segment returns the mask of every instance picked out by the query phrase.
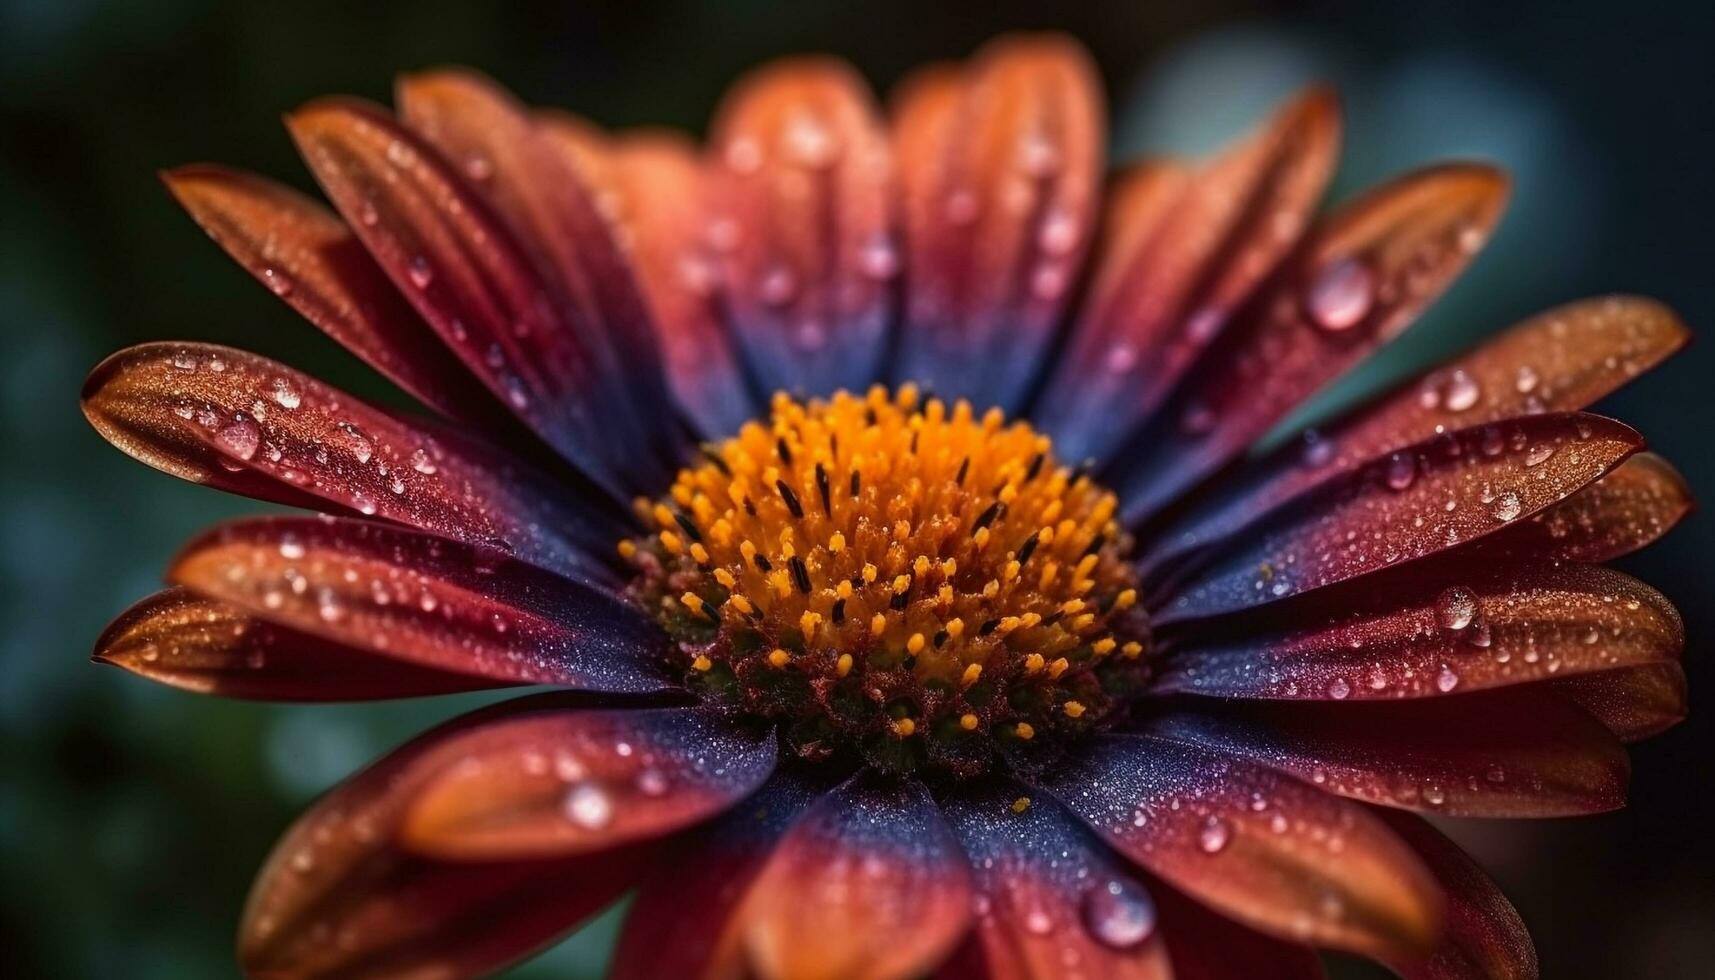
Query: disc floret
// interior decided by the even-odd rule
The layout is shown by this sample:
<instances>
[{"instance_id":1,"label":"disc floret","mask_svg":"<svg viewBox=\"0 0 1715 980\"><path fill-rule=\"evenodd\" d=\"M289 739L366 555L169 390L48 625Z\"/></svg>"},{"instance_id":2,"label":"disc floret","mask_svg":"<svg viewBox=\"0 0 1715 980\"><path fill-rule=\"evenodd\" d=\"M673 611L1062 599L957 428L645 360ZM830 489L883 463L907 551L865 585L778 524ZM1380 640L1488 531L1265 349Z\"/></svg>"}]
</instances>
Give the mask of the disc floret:
<instances>
[{"instance_id":1,"label":"disc floret","mask_svg":"<svg viewBox=\"0 0 1715 980\"><path fill-rule=\"evenodd\" d=\"M748 422L732 440L705 447L703 462L680 472L667 499L636 503L652 534L620 543L620 553L638 569L633 593L664 625L681 650L688 683L707 697L777 722L798 754L815 759L851 749L889 769L939 767L964 775L984 770L998 753L1025 759L1065 737L1106 725L1143 679L1147 635L1113 495L1054 459L1049 438L993 409L978 418L966 401L947 404L908 385L802 403L776 394L768 420Z\"/></svg>"}]
</instances>

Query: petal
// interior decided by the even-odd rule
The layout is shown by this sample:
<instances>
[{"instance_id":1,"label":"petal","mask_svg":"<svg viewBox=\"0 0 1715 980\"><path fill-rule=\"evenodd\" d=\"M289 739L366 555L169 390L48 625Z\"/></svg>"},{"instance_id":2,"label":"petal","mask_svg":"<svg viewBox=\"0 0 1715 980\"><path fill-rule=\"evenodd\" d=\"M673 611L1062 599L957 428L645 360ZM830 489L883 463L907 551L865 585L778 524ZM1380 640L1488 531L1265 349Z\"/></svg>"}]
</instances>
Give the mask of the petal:
<instances>
[{"instance_id":1,"label":"petal","mask_svg":"<svg viewBox=\"0 0 1715 980\"><path fill-rule=\"evenodd\" d=\"M568 712L491 725L459 744L457 754L443 754L422 763L432 771L425 774L401 827L404 845L417 853L457 860L490 860L553 857L599 851L676 831L727 809L761 786L775 766L774 736L740 731L710 710L665 707L660 709Z\"/></svg>"},{"instance_id":2,"label":"petal","mask_svg":"<svg viewBox=\"0 0 1715 980\"><path fill-rule=\"evenodd\" d=\"M1408 850L1365 810L1282 774L1234 756L1147 736L1110 734L1092 740L1085 751L1072 754L1042 784L1119 851L1187 895L1234 919L1276 935L1371 955L1406 955L1427 948L1435 933L1438 900L1432 881Z\"/></svg>"},{"instance_id":3,"label":"petal","mask_svg":"<svg viewBox=\"0 0 1715 980\"><path fill-rule=\"evenodd\" d=\"M1557 678L1549 683L1553 689L1593 715L1625 742L1637 741L1660 733L1684 720L1688 711L1687 679L1682 666L1677 661L1643 665Z\"/></svg>"},{"instance_id":4,"label":"petal","mask_svg":"<svg viewBox=\"0 0 1715 980\"><path fill-rule=\"evenodd\" d=\"M675 689L665 668L668 641L656 626L624 601L489 551L376 523L303 517L276 517L237 521L215 528L188 544L167 573L170 581L284 627L399 663L472 679L470 687L512 684L546 684L593 691L642 693Z\"/></svg>"},{"instance_id":5,"label":"petal","mask_svg":"<svg viewBox=\"0 0 1715 980\"><path fill-rule=\"evenodd\" d=\"M1369 602L1354 594L1330 601L1328 609L1290 614L1291 625L1262 627L1260 632L1226 638L1190 639L1166 656L1155 681L1156 691L1267 699L1351 700L1431 697L1676 660L1685 641L1682 621L1670 603L1657 591L1618 572L1597 566L1552 565L1449 566L1427 571L1420 580L1375 587Z\"/></svg>"},{"instance_id":6,"label":"petal","mask_svg":"<svg viewBox=\"0 0 1715 980\"><path fill-rule=\"evenodd\" d=\"M1295 98L1257 132L1201 169L1145 234L1130 232L1105 242L1090 295L1073 330L1071 345L1040 411L1063 459L1104 458L1131 429L1151 415L1205 347L1216 340L1228 319L1298 240L1332 172L1339 145L1339 109L1331 92L1317 88ZM1111 220L1134 223L1139 217L1121 212Z\"/></svg>"},{"instance_id":7,"label":"petal","mask_svg":"<svg viewBox=\"0 0 1715 980\"><path fill-rule=\"evenodd\" d=\"M1420 960L1396 964L1397 971L1408 980L1536 980L1539 966L1531 937L1516 910L1478 865L1454 843L1423 820L1406 814L1382 812L1378 814L1427 866L1448 899L1442 938L1428 956Z\"/></svg>"},{"instance_id":8,"label":"petal","mask_svg":"<svg viewBox=\"0 0 1715 980\"><path fill-rule=\"evenodd\" d=\"M671 131L630 132L608 140L581 121L555 114L538 118L545 138L579 162L634 263L653 314L669 380L677 398L708 437L734 433L758 411L718 307L717 280L712 258L705 248L707 188L700 155L688 139Z\"/></svg>"},{"instance_id":9,"label":"petal","mask_svg":"<svg viewBox=\"0 0 1715 980\"><path fill-rule=\"evenodd\" d=\"M426 734L333 790L298 820L279 842L253 887L239 931L240 960L249 976L472 976L488 975L535 951L615 899L648 869L647 849L627 848L556 861L442 863L404 852L396 844L397 830L408 800L424 774L423 760L456 751L463 740L479 738L486 726L543 713L565 712L565 695L523 699L467 715Z\"/></svg>"},{"instance_id":10,"label":"petal","mask_svg":"<svg viewBox=\"0 0 1715 980\"><path fill-rule=\"evenodd\" d=\"M1126 980L1164 980L1172 976L1150 891L1080 824L1051 799L1012 782L965 790L946 804L944 812L970 859L976 891L976 936L991 980L1051 980L1074 968L1085 975Z\"/></svg>"},{"instance_id":11,"label":"petal","mask_svg":"<svg viewBox=\"0 0 1715 980\"><path fill-rule=\"evenodd\" d=\"M110 624L96 643L94 659L177 688L228 697L280 701L359 700L408 697L493 687L498 683L478 677L423 668L385 657L369 656L360 651L275 625L229 603L201 598L181 588L170 588L138 602Z\"/></svg>"},{"instance_id":12,"label":"petal","mask_svg":"<svg viewBox=\"0 0 1715 980\"><path fill-rule=\"evenodd\" d=\"M788 830L753 889L746 915L745 943L759 972L765 977L813 980L860 976L881 980L921 975L947 955L964 935L970 920L972 897L971 873L958 842L924 787L914 780L893 780L867 769L820 799Z\"/></svg>"},{"instance_id":13,"label":"petal","mask_svg":"<svg viewBox=\"0 0 1715 980\"><path fill-rule=\"evenodd\" d=\"M1643 444L1640 435L1619 423L1590 415L1549 415L1523 418L1455 432L1397 452L1337 478L1251 534L1239 538L1178 588L1155 621L1161 624L1227 613L1298 595L1450 549L1498 531L1561 500L1600 477Z\"/></svg>"},{"instance_id":14,"label":"petal","mask_svg":"<svg viewBox=\"0 0 1715 980\"><path fill-rule=\"evenodd\" d=\"M1690 334L1672 312L1651 300L1620 296L1586 300L1554 309L1522 322L1468 352L1349 413L1331 427L1286 446L1255 465L1163 531L1149 555L1149 567L1162 567L1174 558L1231 535L1290 500L1356 467L1452 428L1466 428L1522 415L1581 410L1685 346Z\"/></svg>"},{"instance_id":15,"label":"petal","mask_svg":"<svg viewBox=\"0 0 1715 980\"><path fill-rule=\"evenodd\" d=\"M308 508L369 515L469 543L495 548L563 573L595 581L612 581L612 572L590 554L608 554L618 531L599 509L587 514L558 504L570 491L550 484L498 450L475 439L389 413L260 356L207 344L155 343L122 350L96 367L84 385L83 411L93 426L118 448L145 463L179 477L259 499Z\"/></svg>"},{"instance_id":16,"label":"petal","mask_svg":"<svg viewBox=\"0 0 1715 980\"><path fill-rule=\"evenodd\" d=\"M857 390L878 378L893 316L893 287L902 263L893 228L891 162L885 130L867 85L848 65L828 58L786 60L755 72L736 85L716 115L711 140L709 244L717 253L724 293L736 332L764 388L824 394L841 387Z\"/></svg>"},{"instance_id":17,"label":"petal","mask_svg":"<svg viewBox=\"0 0 1715 980\"><path fill-rule=\"evenodd\" d=\"M431 146L377 107L350 100L322 100L297 111L286 121L303 155L332 200L388 275L477 378L549 444L617 496L630 488L623 479L628 461L650 466L648 443L639 439L618 387L624 382L584 327L571 320L566 301L493 209Z\"/></svg>"},{"instance_id":18,"label":"petal","mask_svg":"<svg viewBox=\"0 0 1715 980\"><path fill-rule=\"evenodd\" d=\"M1315 949L1296 943L1285 942L1236 923L1167 888L1157 888L1156 895L1161 925L1170 956L1174 980L1249 980L1263 976L1276 980L1323 980L1326 975Z\"/></svg>"},{"instance_id":19,"label":"petal","mask_svg":"<svg viewBox=\"0 0 1715 980\"><path fill-rule=\"evenodd\" d=\"M1078 279L1097 213L1105 131L1103 100L1097 75L1085 52L1072 41L1052 34L1003 37L981 50L962 73L935 68L901 88L892 128L904 200L908 305L896 375L925 383L945 397L970 397L1008 409L1016 405L1038 372L1040 358Z\"/></svg>"},{"instance_id":20,"label":"petal","mask_svg":"<svg viewBox=\"0 0 1715 980\"><path fill-rule=\"evenodd\" d=\"M1598 480L1564 500L1477 543L1471 551L1485 560L1530 559L1545 561L1603 562L1630 553L1657 540L1689 513L1693 505L1689 487L1682 476L1665 460L1649 452L1632 456Z\"/></svg>"},{"instance_id":21,"label":"petal","mask_svg":"<svg viewBox=\"0 0 1715 980\"><path fill-rule=\"evenodd\" d=\"M1463 268L1498 220L1506 190L1506 179L1492 167L1456 163L1422 170L1391 182L1340 208L1319 226L1235 317L1217 345L1194 367L1154 419L1132 435L1109 468L1128 520L1139 523L1244 451L1298 405L1400 332Z\"/></svg>"},{"instance_id":22,"label":"petal","mask_svg":"<svg viewBox=\"0 0 1715 980\"><path fill-rule=\"evenodd\" d=\"M1147 722L1142 729L1151 734L1251 759L1316 784L1328 792L1373 803L1458 816L1543 817L1595 813L1623 806L1630 763L1621 744L1590 715L1544 689L1511 689L1453 697L1395 703L1321 704L1279 702L1194 705Z\"/></svg>"},{"instance_id":23,"label":"petal","mask_svg":"<svg viewBox=\"0 0 1715 980\"><path fill-rule=\"evenodd\" d=\"M401 77L396 87L401 119L449 160L461 163L466 177L492 206L565 303L562 317L589 350L599 352L617 384L614 399L600 404L606 425L623 421L636 426L650 451L622 459L634 477L662 479L669 472L654 467L655 458L670 459L681 448L675 440L676 416L663 408L666 387L653 324L635 275L582 170L545 135L525 108L496 83L470 70L448 69Z\"/></svg>"},{"instance_id":24,"label":"petal","mask_svg":"<svg viewBox=\"0 0 1715 980\"><path fill-rule=\"evenodd\" d=\"M665 977L737 980L749 974L742 944L742 906L778 842L797 817L828 789L824 770L805 771L783 764L754 795L705 827L685 833L680 846L642 884L623 926L609 974L612 980L654 980ZM695 910L687 910L687 896L695 896Z\"/></svg>"},{"instance_id":25,"label":"petal","mask_svg":"<svg viewBox=\"0 0 1715 980\"><path fill-rule=\"evenodd\" d=\"M468 373L417 315L343 222L317 202L283 185L246 173L209 164L165 171L163 179L174 196L216 243L301 315L409 393L450 416L491 424L505 416L491 398L471 392Z\"/></svg>"}]
</instances>

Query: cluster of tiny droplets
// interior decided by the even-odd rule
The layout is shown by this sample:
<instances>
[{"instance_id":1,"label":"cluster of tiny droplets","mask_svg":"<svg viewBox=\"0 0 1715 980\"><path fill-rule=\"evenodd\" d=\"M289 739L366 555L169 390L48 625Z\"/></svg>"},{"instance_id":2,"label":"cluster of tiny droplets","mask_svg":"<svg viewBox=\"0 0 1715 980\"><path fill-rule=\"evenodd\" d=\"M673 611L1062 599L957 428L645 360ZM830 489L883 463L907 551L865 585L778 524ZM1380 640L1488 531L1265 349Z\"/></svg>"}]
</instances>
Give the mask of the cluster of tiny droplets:
<instances>
[{"instance_id":1,"label":"cluster of tiny droplets","mask_svg":"<svg viewBox=\"0 0 1715 980\"><path fill-rule=\"evenodd\" d=\"M963 776L986 770L1000 756L1023 763L1070 736L1107 725L1144 682L1147 632L1113 495L1053 459L1049 439L994 409L979 417L964 400L950 406L906 386L801 403L776 394L769 420L747 423L732 440L705 447L703 463L680 472L668 498L636 504L652 535L620 543L620 552L637 570L633 596L657 617L682 650L688 683L704 697L774 721L798 754L811 760L853 750L871 763L894 769L938 768Z\"/></svg>"}]
</instances>

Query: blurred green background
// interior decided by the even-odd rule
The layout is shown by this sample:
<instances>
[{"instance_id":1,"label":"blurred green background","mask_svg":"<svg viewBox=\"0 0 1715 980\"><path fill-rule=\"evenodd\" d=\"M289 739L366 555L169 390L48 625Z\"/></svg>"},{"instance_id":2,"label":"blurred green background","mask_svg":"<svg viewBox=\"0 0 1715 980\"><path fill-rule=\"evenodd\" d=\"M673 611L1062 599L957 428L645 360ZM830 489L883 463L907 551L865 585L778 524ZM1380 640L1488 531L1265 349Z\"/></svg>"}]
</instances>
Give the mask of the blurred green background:
<instances>
[{"instance_id":1,"label":"blurred green background","mask_svg":"<svg viewBox=\"0 0 1715 980\"><path fill-rule=\"evenodd\" d=\"M1092 46L1110 86L1117 153L1209 150L1305 80L1332 79L1346 94L1349 141L1335 196L1432 156L1478 156L1501 161L1516 174L1515 206L1486 254L1440 306L1356 383L1368 388L1544 306L1610 289L1650 293L1677 307L1694 326L1715 329L1710 163L1715 156L1715 16L1709 3L1559 2L1455 4L1201 2L1023 5L684 3L217 3L212 0L0 0L0 510L0 938L10 976L184 978L231 976L230 937L251 874L291 815L324 788L412 732L475 703L468 697L379 706L273 707L197 699L89 665L86 652L107 618L155 587L164 561L191 531L256 506L159 476L104 446L77 413L81 376L105 353L148 338L209 339L258 350L372 396L377 382L232 266L170 202L153 175L164 166L212 158L309 184L277 119L295 104L330 91L387 99L393 72L456 61L481 67L535 102L562 104L611 126L660 121L697 130L728 80L757 61L805 49L843 53L883 88L919 61L960 55L1006 27L1065 27ZM1615 815L1569 821L1452 827L1506 887L1535 932L1547 977L1703 977L1715 958L1715 844L1708 830L1715 715L1694 712L1690 722L1636 749L1633 806ZM1715 355L1705 342L1603 407L1639 427L1707 495L1714 492ZM1708 692L1707 637L1715 634L1715 537L1697 516L1670 539L1624 564L1678 601L1692 636L1687 658L1696 703ZM612 916L518 972L519 977L583 977L600 971Z\"/></svg>"}]
</instances>

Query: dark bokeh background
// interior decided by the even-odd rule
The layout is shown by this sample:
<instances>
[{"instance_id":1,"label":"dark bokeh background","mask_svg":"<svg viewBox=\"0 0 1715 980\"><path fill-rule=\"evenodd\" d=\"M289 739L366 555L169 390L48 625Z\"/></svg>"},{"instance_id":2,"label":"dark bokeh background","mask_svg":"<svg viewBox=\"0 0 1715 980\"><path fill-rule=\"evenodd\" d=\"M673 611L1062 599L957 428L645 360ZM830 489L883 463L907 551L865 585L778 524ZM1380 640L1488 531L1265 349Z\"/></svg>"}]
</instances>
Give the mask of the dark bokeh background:
<instances>
[{"instance_id":1,"label":"dark bokeh background","mask_svg":"<svg viewBox=\"0 0 1715 980\"><path fill-rule=\"evenodd\" d=\"M1490 249L1442 305L1358 382L1368 387L1543 306L1605 290L1648 292L1675 305L1695 327L1715 330L1710 160L1715 157L1715 17L1708 3L1586 2L1444 4L1204 2L972 7L901 2L821 4L719 3L218 3L213 0L0 0L0 536L0 940L11 976L217 977L231 975L229 939L250 874L295 810L332 782L417 728L470 706L469 697L374 707L266 707L195 699L88 665L85 654L105 620L152 587L175 544L208 521L256 507L155 474L107 449L79 418L74 400L83 372L109 350L151 338L211 339L259 350L371 395L375 381L238 271L170 203L153 176L160 167L211 157L308 183L277 121L282 110L332 90L386 99L393 72L452 61L476 64L535 101L561 103L611 126L657 121L698 128L729 78L758 60L809 48L845 53L881 87L918 62L962 54L1005 27L1063 26L1091 44L1110 85L1117 152L1208 150L1304 80L1330 78L1347 93L1349 137L1336 195L1427 157L1470 154L1502 161L1518 178L1514 209ZM1709 834L1715 713L1695 711L1689 723L1636 749L1633 806L1599 819L1451 827L1488 864L1534 929L1548 977L1704 977L1715 958L1715 839ZM1639 426L1708 496L1714 493L1715 347L1705 342L1604 407ZM1625 564L1669 593L1686 613L1694 701L1708 700L1707 638L1715 635L1715 532L1697 516L1667 541ZM517 975L578 977L600 970L612 915Z\"/></svg>"}]
</instances>

